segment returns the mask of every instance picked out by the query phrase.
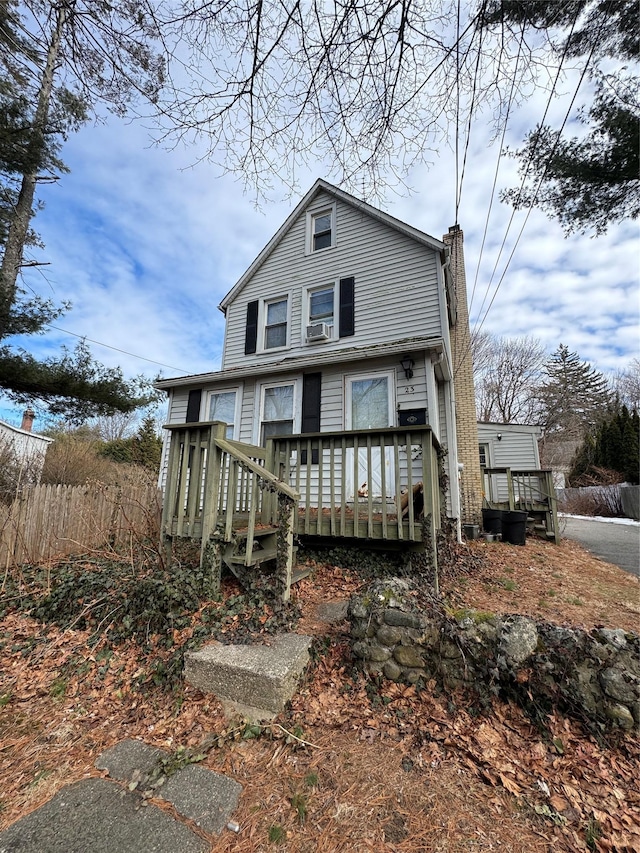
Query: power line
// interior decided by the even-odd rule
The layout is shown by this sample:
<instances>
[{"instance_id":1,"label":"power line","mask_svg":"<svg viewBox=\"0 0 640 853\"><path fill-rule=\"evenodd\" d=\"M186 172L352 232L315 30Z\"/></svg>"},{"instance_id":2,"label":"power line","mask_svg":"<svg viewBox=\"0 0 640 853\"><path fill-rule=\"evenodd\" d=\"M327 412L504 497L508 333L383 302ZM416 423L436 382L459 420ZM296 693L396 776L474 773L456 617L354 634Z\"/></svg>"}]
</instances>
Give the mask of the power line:
<instances>
[{"instance_id":1,"label":"power line","mask_svg":"<svg viewBox=\"0 0 640 853\"><path fill-rule=\"evenodd\" d=\"M556 144L547 159L547 164L542 176L539 181L529 207L524 221L489 304L479 324L474 329L474 335L480 331L494 302L514 255L525 228L548 169L549 165L569 116L581 85L590 65L596 46L595 41L585 63L579 80L557 136ZM479 312L481 313L488 295L492 283L514 219L517 206L536 152L534 147L529 156L516 200L500 248ZM573 22L570 35L565 41L564 49L552 88L549 95L541 123L543 124L549 110L567 53L568 45L578 20L579 12ZM469 342L462 357L461 362L470 349L473 336L470 336Z\"/></svg>"},{"instance_id":2,"label":"power line","mask_svg":"<svg viewBox=\"0 0 640 853\"><path fill-rule=\"evenodd\" d=\"M507 128L512 106L516 83L516 78L521 55L525 32L523 23L521 31L514 73L511 82L511 88L509 94L500 143L493 180L490 198L484 227L482 240L475 272L474 281L471 296L469 303L469 313L472 308L479 276L480 268L487 236L489 222L494 201L497 182L501 161L503 154Z\"/></svg>"},{"instance_id":3,"label":"power line","mask_svg":"<svg viewBox=\"0 0 640 853\"><path fill-rule=\"evenodd\" d=\"M583 70L557 136L556 141L546 163L545 169L537 184L531 203L529 206L523 223L491 300L477 330L479 332L491 308L499 290L523 233L536 200L537 196L544 181L552 158L559 143L562 132L567 122L580 88L588 69L595 47L594 47Z\"/></svg>"},{"instance_id":4,"label":"power line","mask_svg":"<svg viewBox=\"0 0 640 853\"><path fill-rule=\"evenodd\" d=\"M143 361L174 370L178 370L182 373L189 373L186 369L155 361L104 343L99 341L88 338L86 335L81 335L49 324L48 328L88 341L95 344L118 352Z\"/></svg>"}]
</instances>

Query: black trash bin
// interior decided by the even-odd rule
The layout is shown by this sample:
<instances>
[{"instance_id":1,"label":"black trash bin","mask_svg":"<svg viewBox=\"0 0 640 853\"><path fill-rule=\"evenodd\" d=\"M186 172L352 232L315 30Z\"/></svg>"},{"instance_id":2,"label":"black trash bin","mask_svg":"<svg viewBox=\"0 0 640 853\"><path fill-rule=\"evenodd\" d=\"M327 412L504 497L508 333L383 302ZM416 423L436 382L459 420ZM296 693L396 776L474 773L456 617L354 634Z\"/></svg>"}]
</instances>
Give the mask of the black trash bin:
<instances>
[{"instance_id":1,"label":"black trash bin","mask_svg":"<svg viewBox=\"0 0 640 853\"><path fill-rule=\"evenodd\" d=\"M486 508L482 510L482 516L483 530L487 533L498 535L502 533L502 522L503 510L489 509Z\"/></svg>"},{"instance_id":2,"label":"black trash bin","mask_svg":"<svg viewBox=\"0 0 640 853\"><path fill-rule=\"evenodd\" d=\"M502 515L502 540L511 544L518 545L525 545L526 541L526 533L527 511L504 511Z\"/></svg>"}]
</instances>

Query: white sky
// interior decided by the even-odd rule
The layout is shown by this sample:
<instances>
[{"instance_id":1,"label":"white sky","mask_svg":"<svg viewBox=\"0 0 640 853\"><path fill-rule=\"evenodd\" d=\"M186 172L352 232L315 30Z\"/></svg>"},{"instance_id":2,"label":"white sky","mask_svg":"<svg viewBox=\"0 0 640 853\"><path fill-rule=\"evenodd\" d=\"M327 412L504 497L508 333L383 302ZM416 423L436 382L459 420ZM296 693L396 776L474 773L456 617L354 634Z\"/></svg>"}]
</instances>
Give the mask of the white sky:
<instances>
[{"instance_id":1,"label":"white sky","mask_svg":"<svg viewBox=\"0 0 640 853\"><path fill-rule=\"evenodd\" d=\"M241 184L206 162L196 164L198 150L185 148L168 151L152 146L142 125L111 118L104 124L86 127L69 139L61 154L72 173L42 191L46 206L33 223L45 243L45 251L30 255L49 264L25 278L28 289L55 301L70 300L74 307L54 325L134 355L90 344L96 358L109 366L120 365L127 377L139 374L170 376L218 369L223 339L223 318L216 305L276 231L297 200L264 202L258 211ZM512 209L494 198L484 251L475 277L499 148L488 146L489 131L481 116L473 128L464 179L459 219L465 235L465 254L469 297L476 286L471 311L472 326L496 295L482 328L505 337L533 335L552 353L561 342L604 373L624 369L639 352L638 223L615 225L605 237L565 236L559 224L534 210L504 277L504 269L525 216L517 213L494 275ZM452 151L443 148L431 169L416 168L407 179L412 192L401 196L390 193L383 206L389 213L440 239L455 219L455 169ZM73 349L78 339L52 329L44 335L20 342L37 356L55 355L62 343ZM545 101L533 98L514 118L510 147L520 146L524 131L541 118ZM502 159L497 187L517 186L514 161ZM320 165L316 171L299 172L300 197L318 176L332 180L329 171ZM19 423L21 411L8 405L0 408L0 418ZM163 367L141 360L136 355L168 366Z\"/></svg>"}]
</instances>

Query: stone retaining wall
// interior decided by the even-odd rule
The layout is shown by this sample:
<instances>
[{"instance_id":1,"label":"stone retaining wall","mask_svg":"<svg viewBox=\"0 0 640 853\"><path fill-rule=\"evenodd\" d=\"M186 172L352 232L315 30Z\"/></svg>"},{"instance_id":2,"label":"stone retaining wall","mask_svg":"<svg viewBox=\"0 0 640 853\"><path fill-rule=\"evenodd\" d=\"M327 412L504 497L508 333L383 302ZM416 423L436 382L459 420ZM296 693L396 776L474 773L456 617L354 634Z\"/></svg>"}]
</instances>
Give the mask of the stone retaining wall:
<instances>
[{"instance_id":1,"label":"stone retaining wall","mask_svg":"<svg viewBox=\"0 0 640 853\"><path fill-rule=\"evenodd\" d=\"M540 700L544 705L554 704L570 715L597 726L630 730L640 728L640 636L620 629L599 628L589 632L543 623L518 615L506 616L470 610L448 611L441 602L408 580L396 578L377 582L351 599L349 610L354 654L363 661L366 670L393 680L417 684L434 679L446 689L471 689L481 697L503 693L527 704Z\"/></svg>"}]
</instances>

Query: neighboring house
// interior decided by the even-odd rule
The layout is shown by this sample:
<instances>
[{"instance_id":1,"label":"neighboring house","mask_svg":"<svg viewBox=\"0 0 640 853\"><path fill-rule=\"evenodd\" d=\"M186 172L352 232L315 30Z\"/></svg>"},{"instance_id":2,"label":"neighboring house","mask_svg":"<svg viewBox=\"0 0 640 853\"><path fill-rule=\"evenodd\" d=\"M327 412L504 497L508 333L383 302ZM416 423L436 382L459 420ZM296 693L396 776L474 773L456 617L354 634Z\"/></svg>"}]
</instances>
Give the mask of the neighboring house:
<instances>
[{"instance_id":1,"label":"neighboring house","mask_svg":"<svg viewBox=\"0 0 640 853\"><path fill-rule=\"evenodd\" d=\"M380 521L383 533L375 538L403 538L403 531L386 527L391 503L400 507L403 490L415 491L423 482L437 494L437 477L432 477L438 451L448 484L445 513L457 523L478 518L482 503L461 230L455 225L440 241L319 179L220 304L226 320L222 367L219 371L158 381L157 387L168 391L170 432L193 449L173 471L172 489L195 475L185 473L205 439L177 426L221 421L227 424L221 447L231 440L253 448L254 459L272 437L279 465L277 474L303 495L306 532L326 532L312 516L331 515L330 535L363 535L344 517L362 502L368 502L368 535ZM168 453L165 447L162 478L166 479ZM414 507L403 510L414 524ZM341 521L332 517L339 508Z\"/></svg>"},{"instance_id":2,"label":"neighboring house","mask_svg":"<svg viewBox=\"0 0 640 853\"><path fill-rule=\"evenodd\" d=\"M503 423L478 422L479 457L483 481L483 502L486 508L518 509L527 510L529 517L538 523L538 529L544 531L548 537L558 541L558 534L555 503L555 493L552 472L541 468L538 443L542 432L541 426Z\"/></svg>"},{"instance_id":3,"label":"neighboring house","mask_svg":"<svg viewBox=\"0 0 640 853\"><path fill-rule=\"evenodd\" d=\"M31 432L35 415L32 410L28 409L23 414L21 428L15 427L0 420L0 452L5 460L15 466L18 483L35 483L39 482L47 450L54 439Z\"/></svg>"},{"instance_id":4,"label":"neighboring house","mask_svg":"<svg viewBox=\"0 0 640 853\"><path fill-rule=\"evenodd\" d=\"M538 441L542 433L541 427L536 425L524 425L505 423L478 422L478 433L480 460L481 468L508 467L517 470L540 469L540 459L538 449Z\"/></svg>"}]
</instances>

